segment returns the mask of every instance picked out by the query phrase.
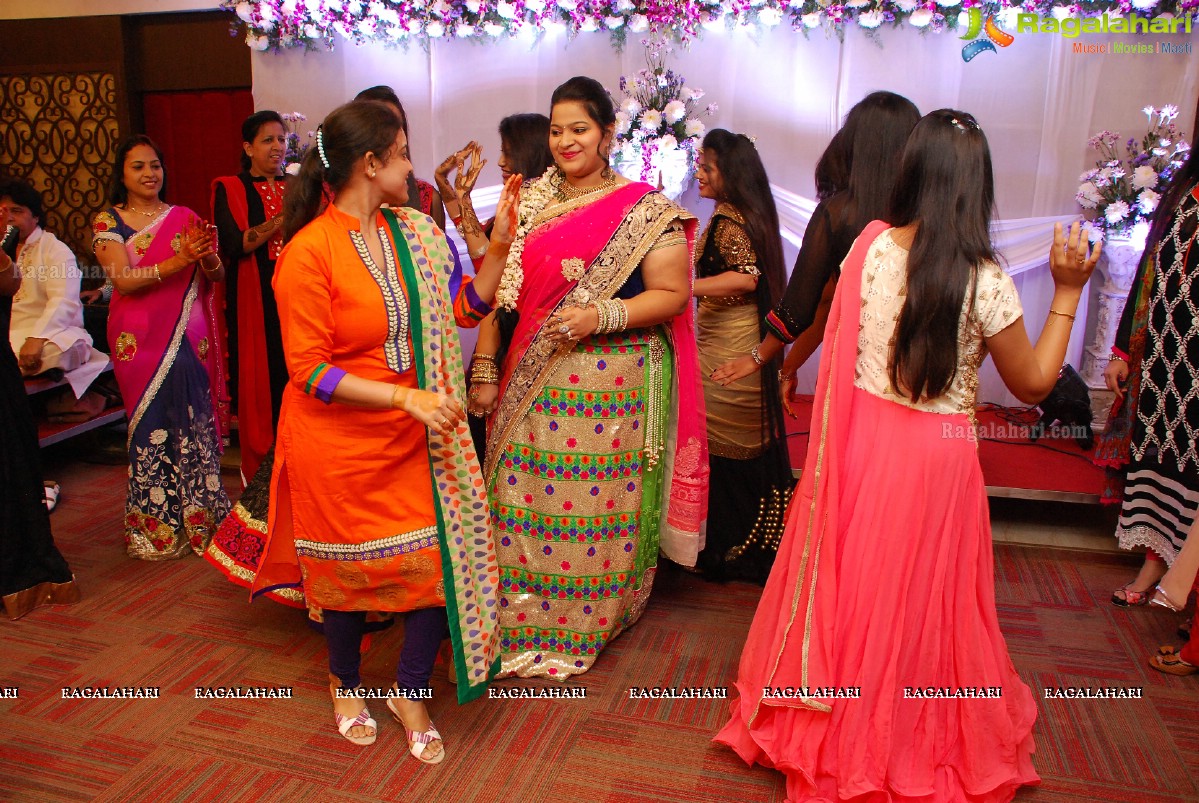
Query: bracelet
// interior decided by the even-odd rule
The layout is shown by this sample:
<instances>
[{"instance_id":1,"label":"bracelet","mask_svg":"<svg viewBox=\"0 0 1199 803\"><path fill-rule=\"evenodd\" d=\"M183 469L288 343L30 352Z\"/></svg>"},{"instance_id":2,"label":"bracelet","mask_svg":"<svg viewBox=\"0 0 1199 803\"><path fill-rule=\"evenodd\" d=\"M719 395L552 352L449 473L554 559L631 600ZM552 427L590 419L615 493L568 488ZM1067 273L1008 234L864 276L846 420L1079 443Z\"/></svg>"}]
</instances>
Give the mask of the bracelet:
<instances>
[{"instance_id":1,"label":"bracelet","mask_svg":"<svg viewBox=\"0 0 1199 803\"><path fill-rule=\"evenodd\" d=\"M223 264L218 255L216 267L211 268L207 267L206 263L201 259L200 263L201 270L208 276L211 276L215 274L218 274L223 267Z\"/></svg>"},{"instance_id":2,"label":"bracelet","mask_svg":"<svg viewBox=\"0 0 1199 803\"><path fill-rule=\"evenodd\" d=\"M403 386L398 384L394 386L390 404L391 409L403 409L403 403L397 404L397 397L401 390L408 390Z\"/></svg>"},{"instance_id":3,"label":"bracelet","mask_svg":"<svg viewBox=\"0 0 1199 803\"><path fill-rule=\"evenodd\" d=\"M1125 358L1115 354L1109 355L1109 364L1112 362L1124 362L1127 366L1128 362Z\"/></svg>"},{"instance_id":4,"label":"bracelet","mask_svg":"<svg viewBox=\"0 0 1199 803\"><path fill-rule=\"evenodd\" d=\"M596 302L592 305L596 310L598 319L596 334L608 334L624 330L628 323L628 310L621 299L607 299Z\"/></svg>"},{"instance_id":5,"label":"bracelet","mask_svg":"<svg viewBox=\"0 0 1199 803\"><path fill-rule=\"evenodd\" d=\"M499 384L499 375L497 366L494 358L481 359L477 355L473 364L472 363L470 381L472 385L491 384Z\"/></svg>"},{"instance_id":6,"label":"bracelet","mask_svg":"<svg viewBox=\"0 0 1199 803\"><path fill-rule=\"evenodd\" d=\"M1050 308L1049 313L1061 316L1067 318L1073 323L1075 319L1075 315L1070 313L1063 312Z\"/></svg>"},{"instance_id":7,"label":"bracelet","mask_svg":"<svg viewBox=\"0 0 1199 803\"><path fill-rule=\"evenodd\" d=\"M469 256L472 261L478 260L482 258L486 255L488 250L488 246L484 246L476 251L469 251Z\"/></svg>"},{"instance_id":8,"label":"bracelet","mask_svg":"<svg viewBox=\"0 0 1199 803\"><path fill-rule=\"evenodd\" d=\"M778 381L781 384L787 381L796 379L797 374L793 371L789 372L785 370L780 370L777 375Z\"/></svg>"},{"instance_id":9,"label":"bracelet","mask_svg":"<svg viewBox=\"0 0 1199 803\"><path fill-rule=\"evenodd\" d=\"M757 366L761 366L766 362L760 356L758 347L756 344L750 351L750 355L753 360Z\"/></svg>"},{"instance_id":10,"label":"bracelet","mask_svg":"<svg viewBox=\"0 0 1199 803\"><path fill-rule=\"evenodd\" d=\"M452 224L457 227L461 224L463 218L461 214L456 217L451 215L450 218Z\"/></svg>"}]
</instances>

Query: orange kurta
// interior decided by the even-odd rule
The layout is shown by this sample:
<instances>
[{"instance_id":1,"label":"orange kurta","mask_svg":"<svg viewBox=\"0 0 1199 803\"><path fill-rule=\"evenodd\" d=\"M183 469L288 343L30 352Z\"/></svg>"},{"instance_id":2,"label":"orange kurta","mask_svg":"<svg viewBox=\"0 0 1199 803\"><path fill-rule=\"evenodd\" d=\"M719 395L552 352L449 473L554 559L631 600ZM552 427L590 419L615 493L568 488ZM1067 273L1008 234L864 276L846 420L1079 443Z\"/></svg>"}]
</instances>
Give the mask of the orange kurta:
<instances>
[{"instance_id":1,"label":"orange kurta","mask_svg":"<svg viewBox=\"0 0 1199 803\"><path fill-rule=\"evenodd\" d=\"M292 239L280 256L274 280L290 381L283 395L272 484L267 546L254 586L255 592L302 581L309 604L333 610L405 611L445 604L426 430L420 422L403 411L365 409L328 402L333 388L344 372L366 379L417 388L417 379L409 320L419 312L408 305L417 295L405 286L395 249L409 246L393 242L380 214L379 223L388 260L375 267L362 243L356 243L358 220L330 206Z\"/></svg>"}]
</instances>

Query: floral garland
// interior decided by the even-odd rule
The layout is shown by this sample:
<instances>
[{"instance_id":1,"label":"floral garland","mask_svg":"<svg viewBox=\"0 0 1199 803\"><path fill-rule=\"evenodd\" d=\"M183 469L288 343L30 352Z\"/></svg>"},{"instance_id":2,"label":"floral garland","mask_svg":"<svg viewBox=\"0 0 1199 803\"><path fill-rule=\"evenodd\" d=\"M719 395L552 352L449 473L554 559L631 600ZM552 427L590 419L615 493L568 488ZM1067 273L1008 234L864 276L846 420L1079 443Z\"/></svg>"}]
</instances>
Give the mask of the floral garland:
<instances>
[{"instance_id":1,"label":"floral garland","mask_svg":"<svg viewBox=\"0 0 1199 803\"><path fill-rule=\"evenodd\" d=\"M557 166L552 166L538 179L525 185L521 191L517 226L495 297L498 306L510 311L516 310L518 298L524 281L522 262L525 239L537 217L555 197L557 193L559 172Z\"/></svg>"},{"instance_id":2,"label":"floral garland","mask_svg":"<svg viewBox=\"0 0 1199 803\"><path fill-rule=\"evenodd\" d=\"M1157 206L1163 192L1174 174L1186 159L1191 148L1173 122L1178 114L1178 107L1167 105L1159 109L1148 105L1142 110L1148 117L1149 129L1139 142L1130 137L1124 144L1125 155L1121 157L1116 147L1120 139L1118 134L1105 130L1091 137L1087 144L1101 155L1094 168L1081 174L1076 202L1087 211L1093 210L1093 231L1101 230L1111 234L1124 234L1148 219Z\"/></svg>"},{"instance_id":3,"label":"floral garland","mask_svg":"<svg viewBox=\"0 0 1199 803\"><path fill-rule=\"evenodd\" d=\"M703 31L743 27L767 29L785 24L804 33L816 28L842 38L846 29L857 27L874 37L881 26L899 27L905 24L937 33L967 29L971 10L977 9L1007 31L1015 31L1018 13L1052 18L1109 16L1112 20L1130 14L1183 17L1199 10L1198 0L957 0L367 0L222 0L221 7L237 14L234 30L244 24L246 43L256 51L332 47L338 37L355 43L376 42L393 45L453 38L489 41L502 37L537 37L552 33L579 34L606 30L617 47L623 47L628 33L663 32L685 42Z\"/></svg>"}]
</instances>

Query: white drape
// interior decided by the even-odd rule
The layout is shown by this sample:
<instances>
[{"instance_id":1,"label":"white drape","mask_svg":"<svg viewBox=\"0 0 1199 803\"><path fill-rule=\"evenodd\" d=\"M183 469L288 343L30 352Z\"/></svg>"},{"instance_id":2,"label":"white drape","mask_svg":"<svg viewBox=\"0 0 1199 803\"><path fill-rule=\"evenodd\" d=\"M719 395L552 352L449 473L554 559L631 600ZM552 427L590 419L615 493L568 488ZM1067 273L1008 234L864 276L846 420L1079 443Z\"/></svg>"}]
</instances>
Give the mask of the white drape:
<instances>
[{"instance_id":1,"label":"white drape","mask_svg":"<svg viewBox=\"0 0 1199 803\"><path fill-rule=\"evenodd\" d=\"M949 106L974 113L989 139L994 166L998 214L996 241L1021 294L1029 336L1037 336L1046 316L1053 286L1045 262L1053 221L1074 219L1078 211L1073 200L1079 174L1091 164L1086 138L1104 128L1139 138L1146 131L1145 105L1177 104L1184 129L1192 119L1199 87L1199 59L1183 55L1074 54L1071 43L1187 41L1187 36L1088 36L1073 40L1046 34L1018 34L1011 46L963 63L959 38L923 33L911 27L879 31L880 46L855 29L842 40L787 30L714 32L671 55L669 65L720 108L705 124L753 135L773 183L790 261L812 210L814 164L850 107L871 90L886 89L908 96L923 111ZM548 110L551 89L572 75L593 75L616 93L619 77L644 66L636 35L623 53L614 52L602 33L569 40L548 35L538 42L514 40L485 45L461 41L434 41L428 51L414 45L407 51L342 43L332 52L253 53L255 107L304 112L314 122L366 86L389 83L398 92L408 112L417 174L429 181L440 159L473 138L483 144L489 163L480 179L480 212L494 205L498 181L498 120L511 113ZM981 378L980 401L1014 402L988 363ZM1067 358L1077 366L1087 334L1085 299ZM680 201L705 218L711 207L691 190ZM801 388L814 386L815 360L801 373Z\"/></svg>"}]
</instances>

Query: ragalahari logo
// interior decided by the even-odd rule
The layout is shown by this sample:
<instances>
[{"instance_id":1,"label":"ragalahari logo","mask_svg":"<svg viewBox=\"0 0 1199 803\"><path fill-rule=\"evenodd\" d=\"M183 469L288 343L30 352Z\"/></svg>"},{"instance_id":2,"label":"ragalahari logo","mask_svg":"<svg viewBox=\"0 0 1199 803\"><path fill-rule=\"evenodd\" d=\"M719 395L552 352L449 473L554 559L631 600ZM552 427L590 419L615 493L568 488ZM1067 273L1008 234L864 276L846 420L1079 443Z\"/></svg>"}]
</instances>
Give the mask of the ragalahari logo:
<instances>
[{"instance_id":1,"label":"ragalahari logo","mask_svg":"<svg viewBox=\"0 0 1199 803\"><path fill-rule=\"evenodd\" d=\"M967 32L959 38L969 41L962 49L962 60L968 63L981 53L986 51L997 52L995 47L1008 47L1014 40L1014 36L999 28L993 15L988 15L984 24L981 8L976 7L968 9L969 19ZM987 39L976 39L984 31Z\"/></svg>"}]
</instances>

